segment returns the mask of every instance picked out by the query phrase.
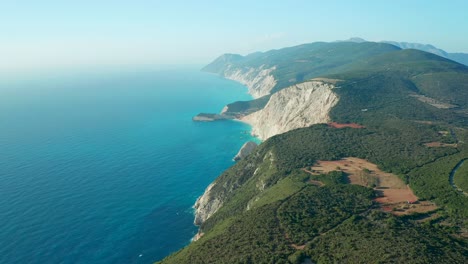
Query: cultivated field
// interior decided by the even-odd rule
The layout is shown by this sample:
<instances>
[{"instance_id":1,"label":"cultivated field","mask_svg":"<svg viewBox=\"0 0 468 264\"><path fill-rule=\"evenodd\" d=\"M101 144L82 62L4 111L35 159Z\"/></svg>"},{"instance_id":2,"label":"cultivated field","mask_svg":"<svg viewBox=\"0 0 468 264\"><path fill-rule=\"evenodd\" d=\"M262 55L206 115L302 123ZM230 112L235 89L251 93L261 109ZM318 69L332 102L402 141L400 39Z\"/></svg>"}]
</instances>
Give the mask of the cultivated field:
<instances>
[{"instance_id":1,"label":"cultivated field","mask_svg":"<svg viewBox=\"0 0 468 264\"><path fill-rule=\"evenodd\" d=\"M334 171L341 171L346 173L349 183L373 188L378 196L375 201L382 205L382 210L391 212L397 215L416 213L421 213L431 211L437 208L434 204L426 201L420 202L409 186L404 183L399 177L394 174L383 172L374 164L359 158L350 157L335 161L319 161L306 172L317 175L324 174Z\"/></svg>"}]
</instances>

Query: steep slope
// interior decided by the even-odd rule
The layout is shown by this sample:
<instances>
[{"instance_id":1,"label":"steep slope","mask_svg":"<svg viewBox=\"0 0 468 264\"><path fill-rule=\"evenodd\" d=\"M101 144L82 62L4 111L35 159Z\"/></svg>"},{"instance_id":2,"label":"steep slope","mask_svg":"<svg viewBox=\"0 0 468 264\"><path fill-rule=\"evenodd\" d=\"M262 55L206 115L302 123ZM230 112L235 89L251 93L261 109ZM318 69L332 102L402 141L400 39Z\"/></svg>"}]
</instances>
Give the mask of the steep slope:
<instances>
[{"instance_id":1,"label":"steep slope","mask_svg":"<svg viewBox=\"0 0 468 264\"><path fill-rule=\"evenodd\" d=\"M329 112L335 105L339 99L333 91L334 85L318 81L309 81L288 87L272 95L269 101L263 109L241 118L241 120L252 125L253 129L251 133L264 140L276 135L295 129L305 127L319 123L326 123L330 121Z\"/></svg>"},{"instance_id":2,"label":"steep slope","mask_svg":"<svg viewBox=\"0 0 468 264\"><path fill-rule=\"evenodd\" d=\"M264 65L256 68L252 67L242 68L237 68L230 66L224 71L224 77L241 83L248 87L248 92L255 98L259 98L270 94L272 89L276 86L277 82L276 78L271 74L277 68L274 66L268 68Z\"/></svg>"}]
</instances>

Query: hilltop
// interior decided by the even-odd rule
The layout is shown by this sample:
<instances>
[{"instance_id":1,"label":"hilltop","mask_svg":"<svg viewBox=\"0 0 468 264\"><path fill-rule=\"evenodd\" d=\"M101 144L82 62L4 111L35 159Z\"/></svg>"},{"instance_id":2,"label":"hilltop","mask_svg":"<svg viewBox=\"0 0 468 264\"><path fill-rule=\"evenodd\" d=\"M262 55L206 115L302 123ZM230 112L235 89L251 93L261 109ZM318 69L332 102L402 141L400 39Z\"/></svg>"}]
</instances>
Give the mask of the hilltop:
<instances>
[{"instance_id":1,"label":"hilltop","mask_svg":"<svg viewBox=\"0 0 468 264\"><path fill-rule=\"evenodd\" d=\"M386 41L381 41L381 43L385 43L393 45L398 47L402 49L415 49L423 51L437 55L454 61L468 66L468 53L452 53L436 47L430 44L414 43L408 42ZM348 42L354 42L358 43L369 42L361 38L355 37L345 41Z\"/></svg>"}]
</instances>

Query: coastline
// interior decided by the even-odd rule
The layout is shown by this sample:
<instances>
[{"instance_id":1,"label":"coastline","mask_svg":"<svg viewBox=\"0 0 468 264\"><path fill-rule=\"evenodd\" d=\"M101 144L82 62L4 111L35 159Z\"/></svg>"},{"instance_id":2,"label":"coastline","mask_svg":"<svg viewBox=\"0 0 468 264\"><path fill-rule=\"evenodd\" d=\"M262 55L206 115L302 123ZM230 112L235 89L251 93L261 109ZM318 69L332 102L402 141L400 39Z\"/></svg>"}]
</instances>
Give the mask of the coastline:
<instances>
[{"instance_id":1,"label":"coastline","mask_svg":"<svg viewBox=\"0 0 468 264\"><path fill-rule=\"evenodd\" d=\"M197 120L197 117L192 118L193 121L201 122L226 121L230 121L239 122L248 125L249 129L246 131L252 138L246 141L245 143L252 141L259 145L264 141L252 132L254 129L253 124L241 119L245 116L241 116L243 117L226 118L207 120ZM217 178L207 186L202 195L199 196L192 206L194 219L194 225L198 227L197 233L191 238L190 243L198 241L204 234L200 229L201 224L196 224L197 218L197 205L202 198L206 195L214 184ZM253 100L255 99L253 95L249 92L250 88L245 84L237 80L230 79L215 73L207 72L215 75L220 77L226 80L230 80L239 84L243 85L247 90L247 94L252 98L249 99ZM225 105L219 114L211 114L213 115L222 116L226 108L227 110L227 105ZM204 115L205 114L200 114L196 116ZM239 150L243 148L241 147Z\"/></svg>"},{"instance_id":2,"label":"coastline","mask_svg":"<svg viewBox=\"0 0 468 264\"><path fill-rule=\"evenodd\" d=\"M249 134L252 138L255 143L260 144L264 142L264 140L257 135L253 133L254 127L254 125L250 123L249 122L238 118L233 118L235 119L231 119L231 121L239 122L244 124L248 125L250 129L248 130Z\"/></svg>"}]
</instances>

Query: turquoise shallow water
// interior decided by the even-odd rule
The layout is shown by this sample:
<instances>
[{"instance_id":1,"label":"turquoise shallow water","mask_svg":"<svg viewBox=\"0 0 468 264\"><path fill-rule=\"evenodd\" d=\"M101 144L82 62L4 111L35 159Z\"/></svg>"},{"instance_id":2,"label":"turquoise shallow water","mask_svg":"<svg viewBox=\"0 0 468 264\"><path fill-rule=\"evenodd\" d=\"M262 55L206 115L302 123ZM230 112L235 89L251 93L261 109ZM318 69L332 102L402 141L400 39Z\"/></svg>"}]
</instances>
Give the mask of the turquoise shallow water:
<instances>
[{"instance_id":1,"label":"turquoise shallow water","mask_svg":"<svg viewBox=\"0 0 468 264\"><path fill-rule=\"evenodd\" d=\"M218 112L228 102L250 99L244 86L197 70L141 70L137 71L65 74L37 76L21 80L0 80L0 263L151 263L186 245L194 234L192 205L208 184L233 163L232 158L244 142L250 139L248 126L239 122L227 121L208 123L191 122L192 116L200 112Z\"/></svg>"}]
</instances>

